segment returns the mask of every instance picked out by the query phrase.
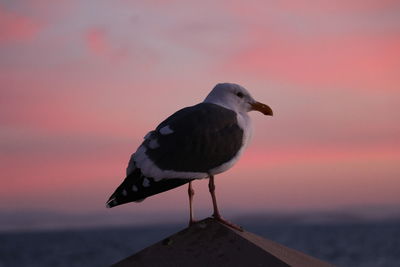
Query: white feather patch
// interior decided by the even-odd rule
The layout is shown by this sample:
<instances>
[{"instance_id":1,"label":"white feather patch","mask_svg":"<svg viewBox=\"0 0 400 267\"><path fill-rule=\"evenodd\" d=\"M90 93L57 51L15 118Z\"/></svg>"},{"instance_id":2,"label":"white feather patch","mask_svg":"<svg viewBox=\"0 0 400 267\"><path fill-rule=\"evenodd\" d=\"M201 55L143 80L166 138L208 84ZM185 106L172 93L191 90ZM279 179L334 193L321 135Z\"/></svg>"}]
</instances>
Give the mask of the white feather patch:
<instances>
[{"instance_id":1,"label":"white feather patch","mask_svg":"<svg viewBox=\"0 0 400 267\"><path fill-rule=\"evenodd\" d=\"M151 139L149 143L149 148L151 149L155 149L159 147L159 144L157 139Z\"/></svg>"},{"instance_id":2,"label":"white feather patch","mask_svg":"<svg viewBox=\"0 0 400 267\"><path fill-rule=\"evenodd\" d=\"M172 134L174 132L170 127L168 124L167 126L165 126L159 130L160 134L165 135Z\"/></svg>"}]
</instances>

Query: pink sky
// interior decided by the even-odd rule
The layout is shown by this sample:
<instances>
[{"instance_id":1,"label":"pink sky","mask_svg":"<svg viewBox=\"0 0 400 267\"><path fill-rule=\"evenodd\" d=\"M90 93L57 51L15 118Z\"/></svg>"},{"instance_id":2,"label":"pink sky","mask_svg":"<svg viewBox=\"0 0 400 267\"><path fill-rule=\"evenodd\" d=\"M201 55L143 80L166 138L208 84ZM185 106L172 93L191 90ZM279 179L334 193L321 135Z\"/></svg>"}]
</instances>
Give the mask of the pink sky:
<instances>
[{"instance_id":1,"label":"pink sky","mask_svg":"<svg viewBox=\"0 0 400 267\"><path fill-rule=\"evenodd\" d=\"M270 105L276 114L270 119L254 112L254 138L237 166L217 178L217 188L222 214L242 214L254 212L310 210L372 205L400 205L400 122L400 5L398 1L367 0L333 1L225 1L118 1L65 1L29 0L0 3L0 211L35 211L39 210L84 213L97 212L112 217L114 212L141 213L141 221L151 220L152 214L171 211L184 213L188 210L185 188L171 191L137 204L128 204L112 210L105 210L104 202L122 180L127 161L146 133L177 109L202 101L217 82L234 82L243 85L260 101ZM212 211L205 180L195 184L198 190L196 207L204 217Z\"/></svg>"}]
</instances>

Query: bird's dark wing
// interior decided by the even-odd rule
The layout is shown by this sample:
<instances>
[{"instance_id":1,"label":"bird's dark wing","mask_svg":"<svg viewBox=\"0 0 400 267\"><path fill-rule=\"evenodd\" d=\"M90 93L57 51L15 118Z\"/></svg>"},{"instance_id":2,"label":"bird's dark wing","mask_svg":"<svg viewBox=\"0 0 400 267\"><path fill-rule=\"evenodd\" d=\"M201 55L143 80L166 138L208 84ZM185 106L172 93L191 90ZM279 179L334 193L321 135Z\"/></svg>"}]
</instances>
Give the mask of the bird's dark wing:
<instances>
[{"instance_id":1,"label":"bird's dark wing","mask_svg":"<svg viewBox=\"0 0 400 267\"><path fill-rule=\"evenodd\" d=\"M143 145L147 148L146 153L149 159L158 167L163 170L171 170L181 172L206 172L227 162L233 158L241 148L243 140L243 131L239 126L237 120L236 113L230 110L215 104L207 103L202 103L197 105L179 110L165 120L157 127L155 131L151 132L151 136L144 141ZM168 127L171 131L167 134L162 131L163 127Z\"/></svg>"}]
</instances>

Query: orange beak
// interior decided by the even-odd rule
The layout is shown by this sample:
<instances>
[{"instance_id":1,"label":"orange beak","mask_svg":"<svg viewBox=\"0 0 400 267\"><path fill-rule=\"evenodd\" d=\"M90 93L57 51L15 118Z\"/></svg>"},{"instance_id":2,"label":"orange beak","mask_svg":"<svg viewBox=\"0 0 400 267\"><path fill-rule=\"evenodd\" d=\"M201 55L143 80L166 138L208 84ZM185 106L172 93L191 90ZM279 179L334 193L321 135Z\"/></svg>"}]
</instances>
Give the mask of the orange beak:
<instances>
[{"instance_id":1,"label":"orange beak","mask_svg":"<svg viewBox=\"0 0 400 267\"><path fill-rule=\"evenodd\" d=\"M264 114L265 115L273 116L273 112L271 108L269 106L259 102L256 102L251 104L251 110L255 110L260 112Z\"/></svg>"}]
</instances>

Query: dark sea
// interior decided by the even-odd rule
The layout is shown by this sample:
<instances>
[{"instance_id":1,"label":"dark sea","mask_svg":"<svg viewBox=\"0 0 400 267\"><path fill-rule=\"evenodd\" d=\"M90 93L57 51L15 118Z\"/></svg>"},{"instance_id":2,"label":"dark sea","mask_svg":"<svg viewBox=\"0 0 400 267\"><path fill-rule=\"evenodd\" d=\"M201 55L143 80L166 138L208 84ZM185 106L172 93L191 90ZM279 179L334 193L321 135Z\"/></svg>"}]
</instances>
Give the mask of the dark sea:
<instances>
[{"instance_id":1,"label":"dark sea","mask_svg":"<svg viewBox=\"0 0 400 267\"><path fill-rule=\"evenodd\" d=\"M123 227L70 230L37 231L25 232L0 232L0 267L12 267L77 266L108 266L186 227L177 224L142 227ZM247 230L336 265L352 267L358 266L369 267L393 267L400 266L400 222L350 223L300 223L258 223L244 222L240 224Z\"/></svg>"}]
</instances>

